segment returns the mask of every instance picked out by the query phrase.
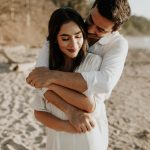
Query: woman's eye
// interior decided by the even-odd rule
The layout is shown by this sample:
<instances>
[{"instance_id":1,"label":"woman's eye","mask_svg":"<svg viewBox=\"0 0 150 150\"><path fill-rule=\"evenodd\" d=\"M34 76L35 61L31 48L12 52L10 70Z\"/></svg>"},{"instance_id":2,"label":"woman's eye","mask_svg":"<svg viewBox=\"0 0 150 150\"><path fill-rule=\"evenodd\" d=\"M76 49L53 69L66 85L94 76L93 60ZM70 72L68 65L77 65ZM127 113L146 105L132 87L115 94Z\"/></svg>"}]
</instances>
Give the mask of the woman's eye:
<instances>
[{"instance_id":1,"label":"woman's eye","mask_svg":"<svg viewBox=\"0 0 150 150\"><path fill-rule=\"evenodd\" d=\"M83 35L79 35L75 36L75 38L81 38L82 36Z\"/></svg>"},{"instance_id":2,"label":"woman's eye","mask_svg":"<svg viewBox=\"0 0 150 150\"><path fill-rule=\"evenodd\" d=\"M61 39L64 41L68 41L70 39Z\"/></svg>"},{"instance_id":3,"label":"woman's eye","mask_svg":"<svg viewBox=\"0 0 150 150\"><path fill-rule=\"evenodd\" d=\"M81 36L77 36L74 38L81 38Z\"/></svg>"}]
</instances>

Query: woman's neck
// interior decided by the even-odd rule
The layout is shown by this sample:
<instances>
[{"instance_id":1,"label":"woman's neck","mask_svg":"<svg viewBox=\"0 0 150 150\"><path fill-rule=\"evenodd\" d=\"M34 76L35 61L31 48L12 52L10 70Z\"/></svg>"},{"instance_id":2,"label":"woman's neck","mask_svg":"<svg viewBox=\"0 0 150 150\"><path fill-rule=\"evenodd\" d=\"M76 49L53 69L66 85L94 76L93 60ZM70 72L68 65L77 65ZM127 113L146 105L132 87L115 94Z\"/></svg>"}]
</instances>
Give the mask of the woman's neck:
<instances>
[{"instance_id":1,"label":"woman's neck","mask_svg":"<svg viewBox=\"0 0 150 150\"><path fill-rule=\"evenodd\" d=\"M74 59L65 57L65 62L63 66L62 67L63 71L71 71L73 66L73 60Z\"/></svg>"}]
</instances>

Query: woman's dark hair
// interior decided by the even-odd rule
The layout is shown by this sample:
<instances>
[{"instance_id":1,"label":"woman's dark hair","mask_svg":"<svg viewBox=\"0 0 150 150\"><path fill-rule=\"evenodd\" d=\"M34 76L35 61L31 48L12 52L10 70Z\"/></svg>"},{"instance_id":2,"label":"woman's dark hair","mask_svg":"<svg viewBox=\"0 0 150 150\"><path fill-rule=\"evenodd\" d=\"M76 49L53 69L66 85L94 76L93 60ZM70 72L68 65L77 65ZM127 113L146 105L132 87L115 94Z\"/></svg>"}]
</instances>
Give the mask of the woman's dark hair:
<instances>
[{"instance_id":1,"label":"woman's dark hair","mask_svg":"<svg viewBox=\"0 0 150 150\"><path fill-rule=\"evenodd\" d=\"M49 21L48 28L48 35L47 39L50 43L49 52L49 69L52 70L57 70L61 68L64 65L65 61L63 53L61 51L57 42L57 36L63 24L68 23L72 21L78 25L81 30L82 34L83 34L83 38L84 40L83 45L76 58L74 58L73 62L73 66L71 70L72 71L74 71L80 64L84 58L85 57L85 53L87 50L87 39L86 41L87 35L87 28L82 17L81 17L79 13L74 10L74 9L66 7L62 7L54 11L51 16Z\"/></svg>"},{"instance_id":2,"label":"woman's dark hair","mask_svg":"<svg viewBox=\"0 0 150 150\"><path fill-rule=\"evenodd\" d=\"M95 0L94 4L93 5L94 8L96 6L100 14L104 17L108 19L114 23L113 31L115 31L119 29L122 24L128 20L131 14L131 10L128 0Z\"/></svg>"}]
</instances>

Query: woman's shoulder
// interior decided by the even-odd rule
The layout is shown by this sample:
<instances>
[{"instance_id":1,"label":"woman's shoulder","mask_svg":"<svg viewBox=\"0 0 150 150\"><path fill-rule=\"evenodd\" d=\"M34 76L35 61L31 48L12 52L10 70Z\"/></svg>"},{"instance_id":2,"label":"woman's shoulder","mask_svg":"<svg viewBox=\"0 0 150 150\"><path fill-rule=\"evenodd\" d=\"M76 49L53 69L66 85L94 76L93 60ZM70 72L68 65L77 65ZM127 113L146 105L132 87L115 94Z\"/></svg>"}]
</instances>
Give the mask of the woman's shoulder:
<instances>
[{"instance_id":1,"label":"woman's shoulder","mask_svg":"<svg viewBox=\"0 0 150 150\"><path fill-rule=\"evenodd\" d=\"M85 62L88 63L93 63L91 64L96 63L101 63L102 59L99 55L91 53L87 53L87 54L85 58Z\"/></svg>"},{"instance_id":2,"label":"woman's shoulder","mask_svg":"<svg viewBox=\"0 0 150 150\"><path fill-rule=\"evenodd\" d=\"M76 69L77 72L86 71L94 71L99 70L102 60L100 56L95 54L89 53L88 52L84 60L80 65L78 68L79 69Z\"/></svg>"}]
</instances>

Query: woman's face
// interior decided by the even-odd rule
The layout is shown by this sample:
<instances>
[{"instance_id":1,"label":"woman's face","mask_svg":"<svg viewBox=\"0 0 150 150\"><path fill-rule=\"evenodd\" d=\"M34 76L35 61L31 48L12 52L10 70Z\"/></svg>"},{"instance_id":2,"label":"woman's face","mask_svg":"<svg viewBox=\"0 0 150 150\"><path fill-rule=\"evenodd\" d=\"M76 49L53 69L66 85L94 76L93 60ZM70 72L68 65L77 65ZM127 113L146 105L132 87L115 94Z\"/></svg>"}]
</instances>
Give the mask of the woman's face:
<instances>
[{"instance_id":1,"label":"woman's face","mask_svg":"<svg viewBox=\"0 0 150 150\"><path fill-rule=\"evenodd\" d=\"M83 35L81 30L75 22L72 21L68 23L62 25L59 32L57 36L57 41L60 49L64 55L65 57L74 58L78 55L78 53L80 50L83 44Z\"/></svg>"}]
</instances>

